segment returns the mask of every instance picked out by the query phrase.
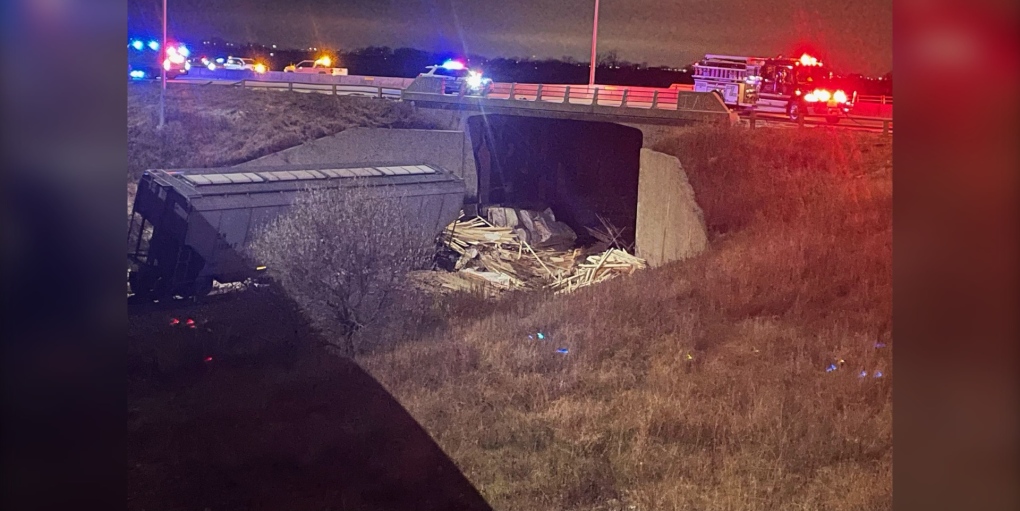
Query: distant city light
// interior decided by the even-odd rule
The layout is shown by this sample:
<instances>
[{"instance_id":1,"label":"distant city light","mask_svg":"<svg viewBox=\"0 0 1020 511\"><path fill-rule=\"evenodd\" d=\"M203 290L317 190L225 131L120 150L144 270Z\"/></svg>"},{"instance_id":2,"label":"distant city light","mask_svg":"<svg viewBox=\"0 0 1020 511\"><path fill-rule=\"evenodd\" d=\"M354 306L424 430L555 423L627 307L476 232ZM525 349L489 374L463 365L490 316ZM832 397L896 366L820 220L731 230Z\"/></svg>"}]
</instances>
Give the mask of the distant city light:
<instances>
[{"instance_id":1,"label":"distant city light","mask_svg":"<svg viewBox=\"0 0 1020 511\"><path fill-rule=\"evenodd\" d=\"M149 48L155 51L159 49L159 44L157 41L153 40L148 43Z\"/></svg>"},{"instance_id":2,"label":"distant city light","mask_svg":"<svg viewBox=\"0 0 1020 511\"><path fill-rule=\"evenodd\" d=\"M276 43L275 45L274 43L272 46L273 49L276 49L277 47Z\"/></svg>"}]
</instances>

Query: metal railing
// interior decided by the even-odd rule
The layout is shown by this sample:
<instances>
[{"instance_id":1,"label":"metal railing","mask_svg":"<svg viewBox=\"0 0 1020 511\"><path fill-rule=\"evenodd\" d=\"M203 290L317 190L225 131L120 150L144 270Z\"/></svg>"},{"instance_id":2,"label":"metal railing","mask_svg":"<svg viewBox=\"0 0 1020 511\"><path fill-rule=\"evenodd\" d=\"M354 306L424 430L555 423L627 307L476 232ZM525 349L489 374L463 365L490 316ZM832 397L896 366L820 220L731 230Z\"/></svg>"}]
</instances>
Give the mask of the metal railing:
<instances>
[{"instance_id":1,"label":"metal railing","mask_svg":"<svg viewBox=\"0 0 1020 511\"><path fill-rule=\"evenodd\" d=\"M593 86L583 85L540 84L524 83L503 83L497 82L484 98L489 99L512 100L598 106L637 108L661 110L696 110L699 96L682 93L691 92L692 87L681 86L670 88L662 88L598 85Z\"/></svg>"},{"instance_id":2,"label":"metal railing","mask_svg":"<svg viewBox=\"0 0 1020 511\"><path fill-rule=\"evenodd\" d=\"M682 93L691 91L694 86L677 84L668 89L660 88L598 85L594 86L577 85L513 83L496 82L484 99L510 100L594 106L634 108L653 110L684 110L697 111L697 96ZM394 87L257 80L210 80L186 79L173 82L201 85L225 85L253 89L288 91L380 98L400 101L402 89ZM748 117L749 127L753 129L760 121L790 125L825 124L824 117L809 115L796 121L774 112L760 112L752 110ZM855 124L841 123L833 126L880 131L885 134L892 134L892 118L860 116L842 116L841 119ZM858 96L858 102L891 105L892 96ZM443 94L456 98L458 94Z\"/></svg>"},{"instance_id":3,"label":"metal railing","mask_svg":"<svg viewBox=\"0 0 1020 511\"><path fill-rule=\"evenodd\" d=\"M881 130L882 135L892 135L893 125L893 118L845 115L839 117L840 121L838 124L829 124L825 117L820 115L802 115L796 120L790 119L788 116L772 112L759 112L752 109L746 116L749 129L755 129L759 121L771 123L787 124L791 126L804 127L808 125L828 125L834 127L873 131Z\"/></svg>"},{"instance_id":4,"label":"metal railing","mask_svg":"<svg viewBox=\"0 0 1020 511\"><path fill-rule=\"evenodd\" d=\"M877 95L858 95L857 100L858 103L877 103L883 105L893 105L893 96Z\"/></svg>"},{"instance_id":5,"label":"metal railing","mask_svg":"<svg viewBox=\"0 0 1020 511\"><path fill-rule=\"evenodd\" d=\"M177 80L178 83L187 83L201 85L215 85L238 86L249 89L273 90L328 94L338 96L350 96L369 97L396 100L401 100L401 89L397 88L362 85L328 84L294 82L286 81L242 80L203 80L189 79L187 80Z\"/></svg>"}]
</instances>

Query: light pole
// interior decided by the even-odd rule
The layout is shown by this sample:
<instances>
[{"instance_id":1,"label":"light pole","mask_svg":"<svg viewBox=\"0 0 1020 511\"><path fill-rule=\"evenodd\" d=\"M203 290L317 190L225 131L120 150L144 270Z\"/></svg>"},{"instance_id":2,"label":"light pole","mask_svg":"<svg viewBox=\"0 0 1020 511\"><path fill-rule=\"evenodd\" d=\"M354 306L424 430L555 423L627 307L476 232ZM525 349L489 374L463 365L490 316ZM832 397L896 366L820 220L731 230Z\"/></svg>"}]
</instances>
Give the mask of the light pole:
<instances>
[{"instance_id":1,"label":"light pole","mask_svg":"<svg viewBox=\"0 0 1020 511\"><path fill-rule=\"evenodd\" d=\"M167 29L167 0L163 0L163 24L162 41L158 55L165 57L158 62L161 72L161 84L159 112L159 123L158 127L162 128L165 123L165 102L166 80L166 70L164 64L166 59Z\"/></svg>"},{"instance_id":2,"label":"light pole","mask_svg":"<svg viewBox=\"0 0 1020 511\"><path fill-rule=\"evenodd\" d=\"M599 0L595 0L593 32L591 51L590 73L589 78L589 87L593 87L595 82L596 60L597 29L598 24Z\"/></svg>"}]
</instances>

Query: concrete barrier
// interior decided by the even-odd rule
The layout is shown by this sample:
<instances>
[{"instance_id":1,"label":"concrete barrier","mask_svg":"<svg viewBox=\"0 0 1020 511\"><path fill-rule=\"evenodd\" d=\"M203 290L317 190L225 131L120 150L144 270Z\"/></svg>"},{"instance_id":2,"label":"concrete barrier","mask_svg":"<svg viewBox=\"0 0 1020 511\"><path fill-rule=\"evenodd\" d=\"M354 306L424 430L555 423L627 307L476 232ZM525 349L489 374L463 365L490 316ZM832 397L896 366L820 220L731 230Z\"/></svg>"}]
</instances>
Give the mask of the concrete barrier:
<instances>
[{"instance_id":1,"label":"concrete barrier","mask_svg":"<svg viewBox=\"0 0 1020 511\"><path fill-rule=\"evenodd\" d=\"M645 259L650 267L657 267L672 261L682 260L696 255L707 249L708 239L702 211L695 199L695 195L677 158L667 154L643 148L640 153L640 162L635 240L636 255Z\"/></svg>"}]
</instances>

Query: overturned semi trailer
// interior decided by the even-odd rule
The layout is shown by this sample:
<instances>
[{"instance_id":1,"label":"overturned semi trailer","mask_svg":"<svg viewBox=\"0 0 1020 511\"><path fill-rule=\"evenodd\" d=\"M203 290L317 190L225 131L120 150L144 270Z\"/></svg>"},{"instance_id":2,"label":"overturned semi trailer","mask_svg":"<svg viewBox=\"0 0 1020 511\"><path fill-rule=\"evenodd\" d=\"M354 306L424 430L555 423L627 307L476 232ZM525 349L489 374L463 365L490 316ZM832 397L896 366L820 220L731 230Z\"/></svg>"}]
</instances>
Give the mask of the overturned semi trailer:
<instances>
[{"instance_id":1,"label":"overturned semi trailer","mask_svg":"<svg viewBox=\"0 0 1020 511\"><path fill-rule=\"evenodd\" d=\"M222 283L239 282L257 275L259 270L244 254L244 248L256 234L257 230L287 210L298 196L311 188L361 186L373 197L379 199L379 207L400 207L423 228L437 234L457 217L463 205L466 189L463 180L438 166L427 164L360 165L347 167L332 165L286 165L251 168L235 167L197 169L147 170L140 179L129 227L129 283L135 296L145 299L208 294L214 280Z\"/></svg>"}]
</instances>

